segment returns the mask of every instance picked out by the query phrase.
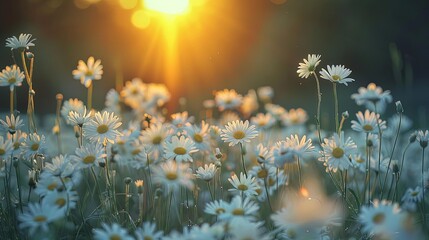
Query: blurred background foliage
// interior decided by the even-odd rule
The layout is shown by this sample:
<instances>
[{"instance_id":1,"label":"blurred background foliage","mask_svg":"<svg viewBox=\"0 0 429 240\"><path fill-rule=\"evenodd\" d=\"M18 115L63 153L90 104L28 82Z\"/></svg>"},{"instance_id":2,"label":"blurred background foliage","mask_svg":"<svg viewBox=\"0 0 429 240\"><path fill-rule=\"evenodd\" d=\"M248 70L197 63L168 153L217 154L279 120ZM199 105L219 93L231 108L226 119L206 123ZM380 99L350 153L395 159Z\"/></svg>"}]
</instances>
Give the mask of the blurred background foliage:
<instances>
[{"instance_id":1,"label":"blurred background foliage","mask_svg":"<svg viewBox=\"0 0 429 240\"><path fill-rule=\"evenodd\" d=\"M174 81L167 83L172 95L173 107L179 97L187 97L189 110L195 114L202 108L202 101L213 97L213 91L231 87L244 95L248 89L269 85L275 89L275 101L288 108L301 107L313 114L316 103L316 93L314 79L299 79L296 73L298 63L310 53L322 54L321 67L334 64L342 64L353 71L351 76L356 82L339 88L340 101L340 111L348 110L352 115L357 108L349 96L360 87L372 82L393 93L394 100L402 100L407 115L413 117L425 128L429 89L427 70L427 57L429 53L429 0L381 0L377 1L335 0L195 0L189 13L176 19L176 34L173 40L162 32L163 24L159 17L149 16L139 28L131 22L133 15L144 5L138 0L3 0L0 9L0 39L23 33L32 33L36 44L31 50L36 56L34 79L36 114L55 112L55 95L60 92L67 98L76 97L86 101L86 90L71 74L79 59L86 60L90 56L101 59L104 67L103 80L95 82L95 107L102 110L105 92L115 87L115 80L119 77L128 80L138 76L145 82L166 82L164 73L171 70L167 58L175 54ZM322 87L323 97L322 108L326 111L332 111L331 85L324 81ZM10 49L0 46L0 68L13 64ZM0 88L0 111L8 111L8 88ZM27 85L18 89L18 103L23 113L25 108ZM174 53L164 44L175 40ZM392 104L390 112L395 111ZM180 110L174 107L172 111Z\"/></svg>"}]
</instances>

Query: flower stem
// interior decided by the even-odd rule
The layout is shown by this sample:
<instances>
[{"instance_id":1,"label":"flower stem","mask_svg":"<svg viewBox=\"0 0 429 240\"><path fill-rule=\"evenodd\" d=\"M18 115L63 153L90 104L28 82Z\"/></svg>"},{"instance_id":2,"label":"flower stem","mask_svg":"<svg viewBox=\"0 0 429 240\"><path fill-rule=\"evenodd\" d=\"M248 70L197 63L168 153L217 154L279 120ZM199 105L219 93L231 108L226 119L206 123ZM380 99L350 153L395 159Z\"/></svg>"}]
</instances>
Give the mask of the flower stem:
<instances>
[{"instance_id":1,"label":"flower stem","mask_svg":"<svg viewBox=\"0 0 429 240\"><path fill-rule=\"evenodd\" d=\"M426 214L425 203L424 199L425 195L424 190L425 190L424 185L424 166L425 152L425 148L423 148L422 151L422 158L421 175L421 185L423 193L422 201L422 205L423 223L423 229L426 229Z\"/></svg>"},{"instance_id":2,"label":"flower stem","mask_svg":"<svg viewBox=\"0 0 429 240\"><path fill-rule=\"evenodd\" d=\"M14 112L14 92L15 92L13 88L11 91L10 89L10 114L12 115Z\"/></svg>"},{"instance_id":3,"label":"flower stem","mask_svg":"<svg viewBox=\"0 0 429 240\"><path fill-rule=\"evenodd\" d=\"M210 183L211 182L207 181L208 190L209 190L212 202L213 200L214 202L214 198L211 190Z\"/></svg>"},{"instance_id":4,"label":"flower stem","mask_svg":"<svg viewBox=\"0 0 429 240\"><path fill-rule=\"evenodd\" d=\"M91 110L92 112L92 97L93 87L93 83L91 83L88 88L87 99L87 106L90 112Z\"/></svg>"},{"instance_id":5,"label":"flower stem","mask_svg":"<svg viewBox=\"0 0 429 240\"><path fill-rule=\"evenodd\" d=\"M302 188L302 172L300 162L299 156L297 159L298 172L299 182L299 190L303 189Z\"/></svg>"},{"instance_id":6,"label":"flower stem","mask_svg":"<svg viewBox=\"0 0 429 240\"><path fill-rule=\"evenodd\" d=\"M21 186L20 181L19 166L19 162L20 161L16 160L16 165L14 165L15 167L16 175L16 179L18 188L19 204L20 209L21 213L23 213L22 202Z\"/></svg>"},{"instance_id":7,"label":"flower stem","mask_svg":"<svg viewBox=\"0 0 429 240\"><path fill-rule=\"evenodd\" d=\"M335 130L338 134L339 129L339 125L338 127L339 122L338 117L338 103L337 88L337 84L335 83L333 83L333 89L334 99L335 115Z\"/></svg>"},{"instance_id":8,"label":"flower stem","mask_svg":"<svg viewBox=\"0 0 429 240\"><path fill-rule=\"evenodd\" d=\"M317 127L319 141L320 145L322 143L321 134L320 130L321 132L320 125L321 127L320 119L320 115L321 97L322 97L321 93L319 80L316 73L314 71L313 73L314 77L315 77L317 89L317 94L318 98L317 109L316 123Z\"/></svg>"},{"instance_id":9,"label":"flower stem","mask_svg":"<svg viewBox=\"0 0 429 240\"><path fill-rule=\"evenodd\" d=\"M242 143L240 143L240 150L242 165L243 171L247 179L247 172L245 166L244 158L243 149Z\"/></svg>"}]
</instances>

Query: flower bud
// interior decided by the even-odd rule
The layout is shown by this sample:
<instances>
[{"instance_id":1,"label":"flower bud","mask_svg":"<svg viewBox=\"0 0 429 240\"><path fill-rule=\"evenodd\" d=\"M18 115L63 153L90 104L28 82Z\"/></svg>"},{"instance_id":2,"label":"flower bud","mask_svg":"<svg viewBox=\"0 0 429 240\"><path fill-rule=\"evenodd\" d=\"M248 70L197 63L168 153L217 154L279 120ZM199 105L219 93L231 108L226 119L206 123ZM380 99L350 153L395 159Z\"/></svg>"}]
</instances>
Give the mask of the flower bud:
<instances>
[{"instance_id":1,"label":"flower bud","mask_svg":"<svg viewBox=\"0 0 429 240\"><path fill-rule=\"evenodd\" d=\"M124 183L128 185L129 184L133 181L132 180L130 177L126 177L125 179L124 177Z\"/></svg>"},{"instance_id":2,"label":"flower bud","mask_svg":"<svg viewBox=\"0 0 429 240\"><path fill-rule=\"evenodd\" d=\"M29 59L33 59L34 58L34 54L31 52L26 52L26 57Z\"/></svg>"},{"instance_id":3,"label":"flower bud","mask_svg":"<svg viewBox=\"0 0 429 240\"><path fill-rule=\"evenodd\" d=\"M346 111L342 113L342 118L344 119L348 119L349 118L349 114L348 111Z\"/></svg>"},{"instance_id":4,"label":"flower bud","mask_svg":"<svg viewBox=\"0 0 429 240\"><path fill-rule=\"evenodd\" d=\"M396 103L395 101L396 109L397 113L403 113L404 111L401 101L397 101Z\"/></svg>"},{"instance_id":5,"label":"flower bud","mask_svg":"<svg viewBox=\"0 0 429 240\"><path fill-rule=\"evenodd\" d=\"M415 142L417 137L417 133L415 132L414 132L410 135L409 139L409 143L414 143Z\"/></svg>"},{"instance_id":6,"label":"flower bud","mask_svg":"<svg viewBox=\"0 0 429 240\"><path fill-rule=\"evenodd\" d=\"M223 156L223 154L221 153L219 148L216 148L215 151L215 156L218 160L222 158Z\"/></svg>"}]
</instances>

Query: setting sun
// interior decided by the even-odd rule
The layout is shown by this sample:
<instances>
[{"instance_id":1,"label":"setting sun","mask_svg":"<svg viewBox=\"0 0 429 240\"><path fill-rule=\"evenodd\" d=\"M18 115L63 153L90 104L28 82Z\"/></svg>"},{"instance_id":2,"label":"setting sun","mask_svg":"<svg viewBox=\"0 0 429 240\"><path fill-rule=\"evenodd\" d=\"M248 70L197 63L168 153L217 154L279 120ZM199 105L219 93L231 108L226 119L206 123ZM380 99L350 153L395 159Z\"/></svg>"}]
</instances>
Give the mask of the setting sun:
<instances>
[{"instance_id":1,"label":"setting sun","mask_svg":"<svg viewBox=\"0 0 429 240\"><path fill-rule=\"evenodd\" d=\"M144 4L147 9L163 13L168 14L176 15L186 13L189 9L189 0L144 0Z\"/></svg>"}]
</instances>

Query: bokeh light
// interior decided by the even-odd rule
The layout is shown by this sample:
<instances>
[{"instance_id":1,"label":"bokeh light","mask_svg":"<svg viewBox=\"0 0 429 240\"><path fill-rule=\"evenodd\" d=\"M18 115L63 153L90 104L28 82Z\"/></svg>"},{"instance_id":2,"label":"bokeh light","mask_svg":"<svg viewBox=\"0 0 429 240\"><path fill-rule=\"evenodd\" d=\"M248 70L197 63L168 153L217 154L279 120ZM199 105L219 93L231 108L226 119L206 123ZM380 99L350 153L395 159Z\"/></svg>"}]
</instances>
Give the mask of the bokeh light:
<instances>
[{"instance_id":1,"label":"bokeh light","mask_svg":"<svg viewBox=\"0 0 429 240\"><path fill-rule=\"evenodd\" d=\"M147 9L167 14L171 14L174 15L186 13L189 9L190 3L189 5L189 0L144 0L144 5Z\"/></svg>"},{"instance_id":2,"label":"bokeh light","mask_svg":"<svg viewBox=\"0 0 429 240\"><path fill-rule=\"evenodd\" d=\"M132 9L136 7L138 3L138 0L119 0L119 2L120 6L124 9Z\"/></svg>"},{"instance_id":3,"label":"bokeh light","mask_svg":"<svg viewBox=\"0 0 429 240\"><path fill-rule=\"evenodd\" d=\"M134 26L141 29L144 29L148 27L150 23L150 17L146 11L141 9L134 12L131 17L131 21Z\"/></svg>"}]
</instances>

